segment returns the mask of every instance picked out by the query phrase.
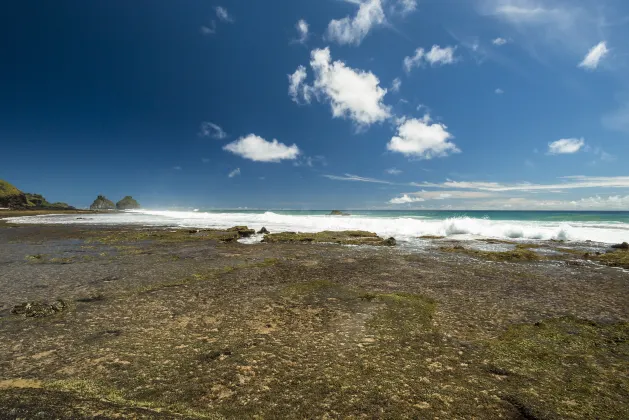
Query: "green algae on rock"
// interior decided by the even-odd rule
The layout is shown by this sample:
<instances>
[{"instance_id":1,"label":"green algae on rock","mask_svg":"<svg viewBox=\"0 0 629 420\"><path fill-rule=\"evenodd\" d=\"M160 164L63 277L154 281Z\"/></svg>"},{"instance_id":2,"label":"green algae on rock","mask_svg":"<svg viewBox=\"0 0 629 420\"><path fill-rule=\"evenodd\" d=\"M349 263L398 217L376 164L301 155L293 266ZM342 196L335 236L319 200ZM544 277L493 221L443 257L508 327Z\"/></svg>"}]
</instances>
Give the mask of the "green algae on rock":
<instances>
[{"instance_id":1,"label":"green algae on rock","mask_svg":"<svg viewBox=\"0 0 629 420\"><path fill-rule=\"evenodd\" d=\"M343 212L339 210L332 210L330 213L330 215L337 215L344 216L348 216L351 214Z\"/></svg>"},{"instance_id":2,"label":"green algae on rock","mask_svg":"<svg viewBox=\"0 0 629 420\"><path fill-rule=\"evenodd\" d=\"M305 233L285 232L273 234L266 234L261 242L270 243L289 243L293 242L300 243L333 243L345 245L364 245L387 246L392 246L396 244L395 238L384 239L380 237L375 233L364 231L323 231L315 233Z\"/></svg>"},{"instance_id":3,"label":"green algae on rock","mask_svg":"<svg viewBox=\"0 0 629 420\"><path fill-rule=\"evenodd\" d=\"M456 246L448 247L444 246L439 248L442 252L461 253L493 261L537 261L545 259L542 256L535 252L530 250L529 247L521 247L519 246L512 250L504 251L486 251L466 248L457 244Z\"/></svg>"},{"instance_id":4,"label":"green algae on rock","mask_svg":"<svg viewBox=\"0 0 629 420\"><path fill-rule=\"evenodd\" d=\"M140 204L131 196L125 196L125 197L116 203L116 209L121 210L127 210L138 209L140 208Z\"/></svg>"},{"instance_id":5,"label":"green algae on rock","mask_svg":"<svg viewBox=\"0 0 629 420\"><path fill-rule=\"evenodd\" d=\"M98 195L97 197L91 205L90 208L92 210L112 210L116 209L116 208L115 204L104 196L102 195Z\"/></svg>"},{"instance_id":6,"label":"green algae on rock","mask_svg":"<svg viewBox=\"0 0 629 420\"><path fill-rule=\"evenodd\" d=\"M63 300L59 299L51 304L43 302L27 302L14 306L11 312L15 315L23 315L26 317L46 317L65 310L67 306Z\"/></svg>"}]
</instances>

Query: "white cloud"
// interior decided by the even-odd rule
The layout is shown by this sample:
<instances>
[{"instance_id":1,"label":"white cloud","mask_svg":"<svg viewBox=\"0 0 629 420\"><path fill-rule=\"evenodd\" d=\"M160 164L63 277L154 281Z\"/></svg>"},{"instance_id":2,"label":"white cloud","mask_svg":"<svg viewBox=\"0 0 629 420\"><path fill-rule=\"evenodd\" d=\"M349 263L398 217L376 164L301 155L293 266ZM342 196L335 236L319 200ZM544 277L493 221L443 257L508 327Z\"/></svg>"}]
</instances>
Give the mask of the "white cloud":
<instances>
[{"instance_id":1,"label":"white cloud","mask_svg":"<svg viewBox=\"0 0 629 420\"><path fill-rule=\"evenodd\" d=\"M181 171L182 169L183 168L179 166L175 166L174 165L173 170Z\"/></svg>"},{"instance_id":2,"label":"white cloud","mask_svg":"<svg viewBox=\"0 0 629 420\"><path fill-rule=\"evenodd\" d=\"M390 117L390 107L383 104L383 99L388 91L379 86L379 80L373 73L360 70L355 70L347 66L339 60L332 63L329 48L317 49L312 51L310 64L315 74L315 80L313 86L303 91L308 93L312 90L317 98L322 98L329 101L332 109L333 117L349 118L355 122L360 128L378 122L382 122Z\"/></svg>"},{"instance_id":3,"label":"white cloud","mask_svg":"<svg viewBox=\"0 0 629 420\"><path fill-rule=\"evenodd\" d=\"M385 172L392 175L398 175L402 173L402 171L398 169L394 168L389 168L391 169L387 169Z\"/></svg>"},{"instance_id":4,"label":"white cloud","mask_svg":"<svg viewBox=\"0 0 629 420\"><path fill-rule=\"evenodd\" d=\"M471 191L419 191L421 192L410 193L406 193L389 201L390 204L400 204L418 202L422 202L432 200L470 199L477 199L495 197L494 193Z\"/></svg>"},{"instance_id":5,"label":"white cloud","mask_svg":"<svg viewBox=\"0 0 629 420\"><path fill-rule=\"evenodd\" d=\"M392 83L391 90L393 92L399 92L402 82L400 79L401 78L395 78Z\"/></svg>"},{"instance_id":6,"label":"white cloud","mask_svg":"<svg viewBox=\"0 0 629 420\"><path fill-rule=\"evenodd\" d=\"M202 122L201 124L200 131L199 135L203 137L211 137L217 139L223 139L227 137L227 133L218 125L211 122Z\"/></svg>"},{"instance_id":7,"label":"white cloud","mask_svg":"<svg viewBox=\"0 0 629 420\"><path fill-rule=\"evenodd\" d=\"M600 62L604 57L608 55L609 51L607 47L606 42L603 41L591 48L585 57L577 66L589 70L593 70L597 68Z\"/></svg>"},{"instance_id":8,"label":"white cloud","mask_svg":"<svg viewBox=\"0 0 629 420\"><path fill-rule=\"evenodd\" d=\"M500 88L496 88L498 89L495 89L495 93L498 95L500 95L504 94L504 90Z\"/></svg>"},{"instance_id":9,"label":"white cloud","mask_svg":"<svg viewBox=\"0 0 629 420\"><path fill-rule=\"evenodd\" d=\"M496 45L497 46L502 46L508 43L508 42L505 38L499 37L492 40L492 44Z\"/></svg>"},{"instance_id":10,"label":"white cloud","mask_svg":"<svg viewBox=\"0 0 629 420\"><path fill-rule=\"evenodd\" d=\"M391 12L400 14L404 16L413 12L417 9L417 0L397 0L395 4L391 8Z\"/></svg>"},{"instance_id":11,"label":"white cloud","mask_svg":"<svg viewBox=\"0 0 629 420\"><path fill-rule=\"evenodd\" d=\"M583 148L585 144L584 139L569 138L571 139L562 139L552 142L547 145L549 146L548 153L551 154L572 154L577 152Z\"/></svg>"},{"instance_id":12,"label":"white cloud","mask_svg":"<svg viewBox=\"0 0 629 420\"><path fill-rule=\"evenodd\" d=\"M381 25L385 23L386 19L382 6L381 0L347 0L360 6L357 13L353 18L349 16L339 20L333 20L329 22L326 34L326 38L343 45L359 45L373 27Z\"/></svg>"},{"instance_id":13,"label":"white cloud","mask_svg":"<svg viewBox=\"0 0 629 420\"><path fill-rule=\"evenodd\" d=\"M468 189L483 191L501 192L510 191L545 191L590 188L629 188L629 176L607 177L591 177L579 175L561 177L562 183L544 184L521 183L513 184L504 184L496 182L485 182L455 181L447 180L446 182L438 184L432 183L412 183L411 185L427 188Z\"/></svg>"},{"instance_id":14,"label":"white cloud","mask_svg":"<svg viewBox=\"0 0 629 420\"><path fill-rule=\"evenodd\" d=\"M310 86L306 85L304 82L307 77L307 72L304 66L300 65L293 74L288 75L289 81L289 94L294 102L299 103L302 97L305 103L310 103L311 99L311 90Z\"/></svg>"},{"instance_id":15,"label":"white cloud","mask_svg":"<svg viewBox=\"0 0 629 420\"><path fill-rule=\"evenodd\" d=\"M303 44L307 41L309 34L309 26L307 22L303 19L301 19L296 23L295 27L298 31L299 37L296 41L297 42Z\"/></svg>"},{"instance_id":16,"label":"white cloud","mask_svg":"<svg viewBox=\"0 0 629 420\"><path fill-rule=\"evenodd\" d=\"M451 64L455 63L456 59L454 56L456 48L450 46L442 48L437 45L433 45L429 51L425 51L423 48L416 49L414 55L405 57L403 61L404 68L408 73L415 67L420 67L426 62L433 66Z\"/></svg>"},{"instance_id":17,"label":"white cloud","mask_svg":"<svg viewBox=\"0 0 629 420\"><path fill-rule=\"evenodd\" d=\"M249 160L260 162L279 162L282 160L293 160L297 158L300 153L300 151L297 145L288 146L279 142L275 139L270 142L254 134L248 135L224 146L223 149Z\"/></svg>"},{"instance_id":18,"label":"white cloud","mask_svg":"<svg viewBox=\"0 0 629 420\"><path fill-rule=\"evenodd\" d=\"M342 181L363 182L370 183L389 184L393 184L392 182L365 177L349 174L345 174L344 176L328 175L321 175L324 177L329 179Z\"/></svg>"},{"instance_id":19,"label":"white cloud","mask_svg":"<svg viewBox=\"0 0 629 420\"><path fill-rule=\"evenodd\" d=\"M406 204L425 201L423 198L419 197L412 197L406 194L403 194L402 196L394 198L389 201L390 204Z\"/></svg>"},{"instance_id":20,"label":"white cloud","mask_svg":"<svg viewBox=\"0 0 629 420\"><path fill-rule=\"evenodd\" d=\"M235 170L231 171L228 175L229 178L232 178L241 174L241 172L240 168L236 168Z\"/></svg>"},{"instance_id":21,"label":"white cloud","mask_svg":"<svg viewBox=\"0 0 629 420\"><path fill-rule=\"evenodd\" d=\"M215 9L217 17L222 21L231 23L234 21L233 19L225 8L218 5Z\"/></svg>"},{"instance_id":22,"label":"white cloud","mask_svg":"<svg viewBox=\"0 0 629 420\"><path fill-rule=\"evenodd\" d=\"M455 144L448 141L454 137L447 130L447 126L440 123L432 123L430 118L427 114L423 119L403 119L397 129L397 136L394 136L387 145L387 149L394 152L398 152L411 157L417 157L423 159L430 159L436 157L445 157L452 153L458 153L460 151Z\"/></svg>"},{"instance_id":23,"label":"white cloud","mask_svg":"<svg viewBox=\"0 0 629 420\"><path fill-rule=\"evenodd\" d=\"M209 26L201 26L200 30L203 35L208 35L215 34L216 32L216 22L213 20L212 19Z\"/></svg>"}]
</instances>

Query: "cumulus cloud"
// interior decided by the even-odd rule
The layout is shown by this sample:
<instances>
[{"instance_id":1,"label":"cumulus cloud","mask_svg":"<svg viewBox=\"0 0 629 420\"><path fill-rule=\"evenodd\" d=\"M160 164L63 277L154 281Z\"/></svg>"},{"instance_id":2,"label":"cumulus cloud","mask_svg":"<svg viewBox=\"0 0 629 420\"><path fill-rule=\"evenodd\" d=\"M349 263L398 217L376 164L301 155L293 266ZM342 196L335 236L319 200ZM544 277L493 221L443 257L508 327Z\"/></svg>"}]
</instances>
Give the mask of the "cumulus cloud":
<instances>
[{"instance_id":1,"label":"cumulus cloud","mask_svg":"<svg viewBox=\"0 0 629 420\"><path fill-rule=\"evenodd\" d=\"M499 37L492 40L492 44L496 45L497 46L502 46L508 43L508 42L505 38Z\"/></svg>"},{"instance_id":2,"label":"cumulus cloud","mask_svg":"<svg viewBox=\"0 0 629 420\"><path fill-rule=\"evenodd\" d=\"M216 32L216 22L213 20L212 19L209 26L201 26L200 30L203 35L208 35L215 34Z\"/></svg>"},{"instance_id":3,"label":"cumulus cloud","mask_svg":"<svg viewBox=\"0 0 629 420\"><path fill-rule=\"evenodd\" d=\"M301 19L296 23L295 27L297 31L299 36L298 37L295 41L299 43L304 44L307 40L309 36L309 26L307 22L303 19Z\"/></svg>"},{"instance_id":4,"label":"cumulus cloud","mask_svg":"<svg viewBox=\"0 0 629 420\"><path fill-rule=\"evenodd\" d=\"M416 49L414 55L405 57L403 61L404 68L408 73L415 67L421 67L425 62L433 66L451 64L455 63L456 59L454 55L457 47L448 46L443 48L437 45L433 45L429 51L426 51L422 48Z\"/></svg>"},{"instance_id":5,"label":"cumulus cloud","mask_svg":"<svg viewBox=\"0 0 629 420\"><path fill-rule=\"evenodd\" d=\"M399 92L402 82L400 79L401 78L395 78L392 82L391 91L394 92Z\"/></svg>"},{"instance_id":6,"label":"cumulus cloud","mask_svg":"<svg viewBox=\"0 0 629 420\"><path fill-rule=\"evenodd\" d=\"M217 139L223 139L227 137L227 133L218 125L211 122L202 122L201 124L199 136L204 137L209 137Z\"/></svg>"},{"instance_id":7,"label":"cumulus cloud","mask_svg":"<svg viewBox=\"0 0 629 420\"><path fill-rule=\"evenodd\" d=\"M299 156L300 151L296 144L289 146L279 142L275 138L270 142L254 134L248 135L224 146L223 149L249 160L260 162L279 162L282 160L294 160Z\"/></svg>"},{"instance_id":8,"label":"cumulus cloud","mask_svg":"<svg viewBox=\"0 0 629 420\"><path fill-rule=\"evenodd\" d=\"M215 9L217 17L222 21L231 23L234 21L233 19L225 8L218 5Z\"/></svg>"},{"instance_id":9,"label":"cumulus cloud","mask_svg":"<svg viewBox=\"0 0 629 420\"><path fill-rule=\"evenodd\" d=\"M359 9L354 17L348 16L339 20L333 20L329 22L326 34L326 38L342 45L359 45L368 34L372 28L384 24L386 20L381 0L368 0L356 1L352 0L351 2L359 5Z\"/></svg>"},{"instance_id":10,"label":"cumulus cloud","mask_svg":"<svg viewBox=\"0 0 629 420\"><path fill-rule=\"evenodd\" d=\"M403 194L402 196L393 198L388 202L391 204L406 204L425 201L423 198L419 197L412 197L407 194Z\"/></svg>"},{"instance_id":11,"label":"cumulus cloud","mask_svg":"<svg viewBox=\"0 0 629 420\"><path fill-rule=\"evenodd\" d=\"M421 119L402 119L397 129L397 136L394 136L387 145L387 149L394 152L398 152L410 157L414 157L424 159L430 159L436 157L445 157L452 153L459 153L460 151L455 144L449 141L454 137L447 130L447 126L440 123L433 123L428 115Z\"/></svg>"},{"instance_id":12,"label":"cumulus cloud","mask_svg":"<svg viewBox=\"0 0 629 420\"><path fill-rule=\"evenodd\" d=\"M391 168L386 170L386 173L393 175L398 175L402 173L402 171L398 169L394 168Z\"/></svg>"},{"instance_id":13,"label":"cumulus cloud","mask_svg":"<svg viewBox=\"0 0 629 420\"><path fill-rule=\"evenodd\" d=\"M340 60L332 62L329 48L312 50L310 65L314 72L314 82L312 86L302 85L304 78L305 68L298 68L296 72L289 77L289 94L296 93L296 97L308 102L311 94L320 100L329 102L331 106L333 117L349 118L359 127L365 127L377 122L381 122L391 117L390 108L382 102L387 90L379 86L380 81L373 73L354 69L347 66Z\"/></svg>"},{"instance_id":14,"label":"cumulus cloud","mask_svg":"<svg viewBox=\"0 0 629 420\"><path fill-rule=\"evenodd\" d=\"M577 66L588 70L595 70L598 66L602 59L608 55L609 51L607 47L606 42L603 41L598 44L590 49L586 56L584 58Z\"/></svg>"},{"instance_id":15,"label":"cumulus cloud","mask_svg":"<svg viewBox=\"0 0 629 420\"><path fill-rule=\"evenodd\" d=\"M228 175L229 178L232 178L241 174L241 172L240 168L236 168L235 170L231 171Z\"/></svg>"},{"instance_id":16,"label":"cumulus cloud","mask_svg":"<svg viewBox=\"0 0 629 420\"><path fill-rule=\"evenodd\" d=\"M401 14L405 15L415 11L417 8L417 0L398 0L397 5L396 3L397 9Z\"/></svg>"},{"instance_id":17,"label":"cumulus cloud","mask_svg":"<svg viewBox=\"0 0 629 420\"><path fill-rule=\"evenodd\" d=\"M311 99L310 91L310 86L304 83L304 82L307 77L307 72L304 66L300 65L293 74L288 75L289 81L289 94L294 102L299 103L301 97L305 103L310 103Z\"/></svg>"},{"instance_id":18,"label":"cumulus cloud","mask_svg":"<svg viewBox=\"0 0 629 420\"><path fill-rule=\"evenodd\" d=\"M585 144L584 139L569 138L571 139L562 139L552 142L547 145L549 146L548 153L551 154L572 154L577 152L583 148Z\"/></svg>"},{"instance_id":19,"label":"cumulus cloud","mask_svg":"<svg viewBox=\"0 0 629 420\"><path fill-rule=\"evenodd\" d=\"M495 92L497 95L501 95L504 94L504 90L500 89L502 88L497 88L496 90L495 88Z\"/></svg>"}]
</instances>

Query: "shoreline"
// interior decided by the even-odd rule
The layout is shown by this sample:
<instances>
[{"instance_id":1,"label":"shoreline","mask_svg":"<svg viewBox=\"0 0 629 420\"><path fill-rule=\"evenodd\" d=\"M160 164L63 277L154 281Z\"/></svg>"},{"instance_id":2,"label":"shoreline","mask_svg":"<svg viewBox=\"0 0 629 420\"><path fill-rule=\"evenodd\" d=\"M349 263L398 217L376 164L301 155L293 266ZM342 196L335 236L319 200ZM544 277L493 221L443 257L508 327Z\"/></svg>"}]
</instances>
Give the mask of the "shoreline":
<instances>
[{"instance_id":1,"label":"shoreline","mask_svg":"<svg viewBox=\"0 0 629 420\"><path fill-rule=\"evenodd\" d=\"M350 246L295 242L244 244L226 238L227 231L74 225L0 225L0 351L3 376L0 380L0 416L31 417L42 411L48 417L88 418L98 412L104 417L166 418L341 417L394 417L617 418L629 416L629 404L622 393L629 387L629 378L619 373L629 371L629 274L588 260L570 243L547 243L548 249L479 252L446 239L426 239L431 245L421 253L398 247ZM47 303L33 316L10 313L25 302ZM532 251L546 258L529 260ZM565 251L547 255L551 246ZM504 242L488 245L512 247Z\"/></svg>"}]
</instances>

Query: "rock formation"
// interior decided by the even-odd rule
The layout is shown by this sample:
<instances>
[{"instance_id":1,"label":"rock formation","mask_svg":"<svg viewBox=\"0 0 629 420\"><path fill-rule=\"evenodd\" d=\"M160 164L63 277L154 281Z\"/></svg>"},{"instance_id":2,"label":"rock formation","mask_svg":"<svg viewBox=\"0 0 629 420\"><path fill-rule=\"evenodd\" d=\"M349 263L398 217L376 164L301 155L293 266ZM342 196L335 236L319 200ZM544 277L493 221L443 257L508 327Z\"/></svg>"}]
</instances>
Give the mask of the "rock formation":
<instances>
[{"instance_id":1,"label":"rock formation","mask_svg":"<svg viewBox=\"0 0 629 420\"><path fill-rule=\"evenodd\" d=\"M116 203L116 208L119 210L125 210L138 209L140 208L140 204L134 199L130 196L125 196L123 199Z\"/></svg>"},{"instance_id":2,"label":"rock formation","mask_svg":"<svg viewBox=\"0 0 629 420\"><path fill-rule=\"evenodd\" d=\"M19 209L26 209L32 206L29 202L25 194L14 186L6 181L0 180L0 208Z\"/></svg>"},{"instance_id":3,"label":"rock formation","mask_svg":"<svg viewBox=\"0 0 629 420\"><path fill-rule=\"evenodd\" d=\"M331 215L335 215L348 216L351 214L343 212L339 210L332 210L330 214Z\"/></svg>"},{"instance_id":4,"label":"rock formation","mask_svg":"<svg viewBox=\"0 0 629 420\"><path fill-rule=\"evenodd\" d=\"M116 209L116 208L115 204L104 196L102 195L98 195L97 200L96 198L90 207L91 210L112 210Z\"/></svg>"}]
</instances>

